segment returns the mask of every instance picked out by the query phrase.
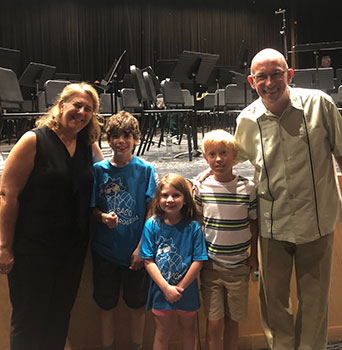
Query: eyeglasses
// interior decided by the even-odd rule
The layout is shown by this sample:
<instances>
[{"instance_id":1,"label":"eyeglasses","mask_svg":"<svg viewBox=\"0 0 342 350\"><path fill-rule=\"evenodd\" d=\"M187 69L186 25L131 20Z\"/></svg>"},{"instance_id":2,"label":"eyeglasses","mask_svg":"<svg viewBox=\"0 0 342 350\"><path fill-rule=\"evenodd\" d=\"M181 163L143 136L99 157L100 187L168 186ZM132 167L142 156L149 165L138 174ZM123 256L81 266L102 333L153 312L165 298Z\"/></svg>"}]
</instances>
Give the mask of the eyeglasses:
<instances>
[{"instance_id":1,"label":"eyeglasses","mask_svg":"<svg viewBox=\"0 0 342 350\"><path fill-rule=\"evenodd\" d=\"M265 82L270 76L271 80L273 80L282 79L284 75L288 70L278 70L274 72L269 74L267 74L261 73L256 75L252 75L252 76L255 80L258 83Z\"/></svg>"}]
</instances>

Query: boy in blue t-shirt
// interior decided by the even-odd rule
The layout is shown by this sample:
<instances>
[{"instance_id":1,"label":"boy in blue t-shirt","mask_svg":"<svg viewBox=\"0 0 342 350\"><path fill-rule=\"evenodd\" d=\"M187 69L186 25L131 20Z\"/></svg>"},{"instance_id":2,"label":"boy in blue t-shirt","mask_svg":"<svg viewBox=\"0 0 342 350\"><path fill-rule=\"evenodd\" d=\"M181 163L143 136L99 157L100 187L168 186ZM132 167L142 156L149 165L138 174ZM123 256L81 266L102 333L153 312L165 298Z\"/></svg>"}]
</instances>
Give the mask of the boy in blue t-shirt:
<instances>
[{"instance_id":1,"label":"boy in blue t-shirt","mask_svg":"<svg viewBox=\"0 0 342 350\"><path fill-rule=\"evenodd\" d=\"M114 349L114 337L113 333L114 323L114 309L118 302L121 284L123 284L123 297L131 312L131 333L132 349L141 349L142 347L146 300L149 286L149 278L145 270L143 260L139 256L142 232L146 219L150 216L149 209L157 186L155 172L152 165L132 155L134 147L139 143L140 134L138 121L129 113L122 111L110 117L106 124L105 133L109 145L115 154L109 159L94 164L94 185L91 205L96 221L92 238L94 298L101 310L102 334L102 343L103 349L110 350Z\"/></svg>"}]
</instances>

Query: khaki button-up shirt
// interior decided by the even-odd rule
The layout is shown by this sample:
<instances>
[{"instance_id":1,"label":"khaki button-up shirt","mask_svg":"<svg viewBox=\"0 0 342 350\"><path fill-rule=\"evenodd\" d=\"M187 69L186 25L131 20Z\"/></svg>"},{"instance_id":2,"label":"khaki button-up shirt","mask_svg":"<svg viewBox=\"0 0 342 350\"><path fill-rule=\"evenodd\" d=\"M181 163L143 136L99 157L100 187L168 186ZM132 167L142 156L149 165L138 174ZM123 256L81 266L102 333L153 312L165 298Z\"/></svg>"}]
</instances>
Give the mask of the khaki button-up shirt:
<instances>
[{"instance_id":1,"label":"khaki button-up shirt","mask_svg":"<svg viewBox=\"0 0 342 350\"><path fill-rule=\"evenodd\" d=\"M236 139L239 145L239 161L248 160L255 166L255 181L257 190L260 228L260 236L300 244L310 242L333 232L339 219L341 207L341 200L336 177L335 165L332 155L342 156L342 118L335 105L329 96L318 90L290 88L290 102L287 108L279 118L266 109L260 98L242 111L238 119L236 134Z\"/></svg>"}]
</instances>

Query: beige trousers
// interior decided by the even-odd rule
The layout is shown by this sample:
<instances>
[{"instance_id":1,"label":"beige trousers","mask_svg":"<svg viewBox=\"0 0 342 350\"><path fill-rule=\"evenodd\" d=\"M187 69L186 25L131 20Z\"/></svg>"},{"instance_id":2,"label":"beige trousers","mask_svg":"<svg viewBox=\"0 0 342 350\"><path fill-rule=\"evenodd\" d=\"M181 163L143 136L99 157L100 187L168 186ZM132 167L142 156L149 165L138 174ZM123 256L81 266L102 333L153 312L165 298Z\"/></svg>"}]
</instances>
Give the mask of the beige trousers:
<instances>
[{"instance_id":1,"label":"beige trousers","mask_svg":"<svg viewBox=\"0 0 342 350\"><path fill-rule=\"evenodd\" d=\"M292 243L264 238L260 238L260 303L262 323L268 345L273 350L325 350L327 341L328 311L328 303L330 284L334 234L330 234L309 243L297 245ZM294 320L290 298L290 282L294 264L297 287L297 295L298 303L296 320Z\"/></svg>"}]
</instances>

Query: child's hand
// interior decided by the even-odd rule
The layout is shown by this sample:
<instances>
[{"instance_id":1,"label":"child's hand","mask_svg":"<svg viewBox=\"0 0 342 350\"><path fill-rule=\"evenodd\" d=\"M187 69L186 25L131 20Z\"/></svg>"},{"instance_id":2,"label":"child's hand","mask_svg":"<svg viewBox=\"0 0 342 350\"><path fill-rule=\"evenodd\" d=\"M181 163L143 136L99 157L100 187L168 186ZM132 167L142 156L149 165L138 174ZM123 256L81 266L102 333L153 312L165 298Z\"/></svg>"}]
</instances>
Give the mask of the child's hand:
<instances>
[{"instance_id":1,"label":"child's hand","mask_svg":"<svg viewBox=\"0 0 342 350\"><path fill-rule=\"evenodd\" d=\"M109 212L111 213L103 213L102 215L102 219L103 223L107 225L110 229L115 228L118 224L118 219L117 215L113 212Z\"/></svg>"},{"instance_id":2,"label":"child's hand","mask_svg":"<svg viewBox=\"0 0 342 350\"><path fill-rule=\"evenodd\" d=\"M174 303L178 301L182 298L182 292L185 290L182 288L177 286L169 285L168 286L163 292L164 292L164 296L167 301L171 303Z\"/></svg>"},{"instance_id":3,"label":"child's hand","mask_svg":"<svg viewBox=\"0 0 342 350\"><path fill-rule=\"evenodd\" d=\"M139 255L139 248L135 249L131 256L131 263L129 267L129 269L133 270L137 270L141 269L144 265L144 259L142 259Z\"/></svg>"},{"instance_id":4,"label":"child's hand","mask_svg":"<svg viewBox=\"0 0 342 350\"><path fill-rule=\"evenodd\" d=\"M248 261L247 264L250 268L250 272L252 273L258 270L259 265L257 256L253 255L251 255L248 257Z\"/></svg>"}]
</instances>

